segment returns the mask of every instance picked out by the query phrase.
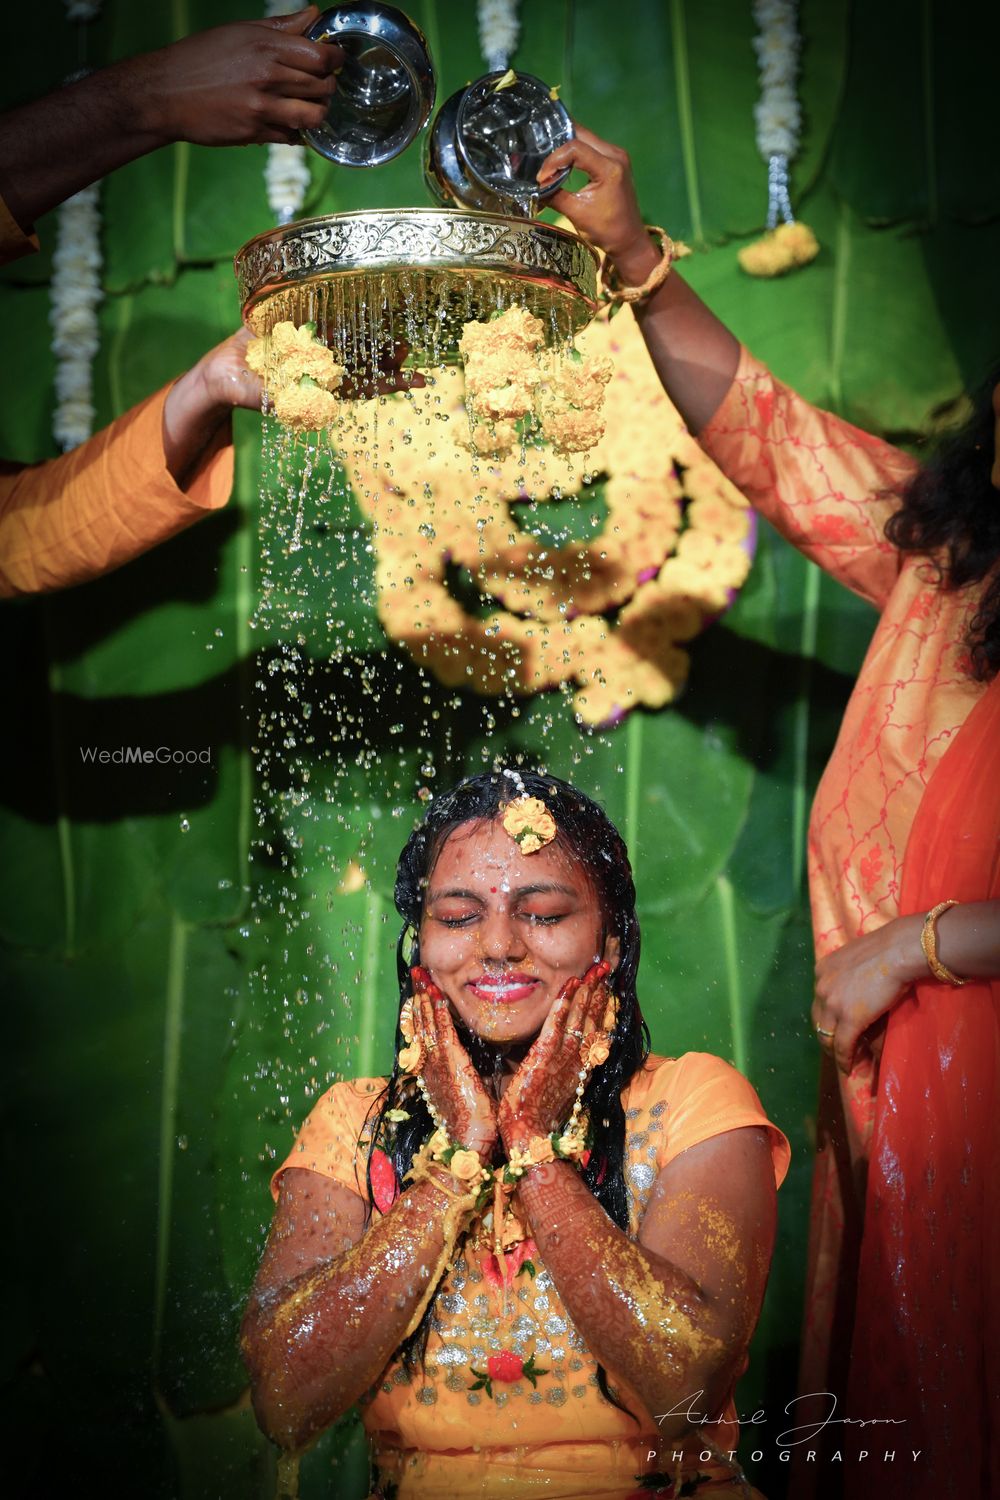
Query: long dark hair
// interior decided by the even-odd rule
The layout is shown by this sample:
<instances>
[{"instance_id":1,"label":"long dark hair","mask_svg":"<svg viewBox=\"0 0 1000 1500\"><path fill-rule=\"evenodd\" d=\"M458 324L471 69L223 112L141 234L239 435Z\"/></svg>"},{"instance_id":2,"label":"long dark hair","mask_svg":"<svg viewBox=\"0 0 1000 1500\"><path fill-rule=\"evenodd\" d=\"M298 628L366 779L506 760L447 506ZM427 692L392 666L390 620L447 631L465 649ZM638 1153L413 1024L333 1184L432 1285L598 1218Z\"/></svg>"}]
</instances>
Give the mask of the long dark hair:
<instances>
[{"instance_id":1,"label":"long dark hair","mask_svg":"<svg viewBox=\"0 0 1000 1500\"><path fill-rule=\"evenodd\" d=\"M495 819L508 801L522 793L543 800L558 826L557 841L574 861L584 865L597 895L606 936L617 936L620 952L613 983L620 1007L607 1061L590 1075L582 1100L590 1121L590 1156L582 1177L610 1217L621 1229L628 1229L628 1196L624 1172L625 1118L620 1093L649 1055L650 1038L635 989L641 948L635 889L625 843L603 809L588 796L556 777L527 770L487 772L468 778L434 801L400 854L395 883L395 903L404 924L396 947L400 1005L411 995L410 969L420 963L419 930L427 884L440 849L453 830L472 821ZM426 1105L399 1070L396 1058L404 1042L397 1020L392 1074L370 1113L371 1142L367 1168L368 1198L374 1204L371 1175L373 1150L379 1146L389 1158L401 1184L417 1150L434 1128ZM484 1081L497 1083L502 1066L502 1050L456 1023L461 1038ZM399 1349L405 1367L411 1371L423 1357L429 1328L430 1306L418 1327ZM387 1112L404 1104L410 1118L392 1126L386 1119ZM599 1387L608 1399L615 1401L599 1366Z\"/></svg>"},{"instance_id":2,"label":"long dark hair","mask_svg":"<svg viewBox=\"0 0 1000 1500\"><path fill-rule=\"evenodd\" d=\"M928 554L940 585L950 590L988 579L967 639L973 679L988 682L1000 669L1000 511L1000 492L991 484L996 420L991 395L1000 378L999 362L973 399L973 412L964 425L943 438L903 493L900 509L887 521L886 538L902 551Z\"/></svg>"}]
</instances>

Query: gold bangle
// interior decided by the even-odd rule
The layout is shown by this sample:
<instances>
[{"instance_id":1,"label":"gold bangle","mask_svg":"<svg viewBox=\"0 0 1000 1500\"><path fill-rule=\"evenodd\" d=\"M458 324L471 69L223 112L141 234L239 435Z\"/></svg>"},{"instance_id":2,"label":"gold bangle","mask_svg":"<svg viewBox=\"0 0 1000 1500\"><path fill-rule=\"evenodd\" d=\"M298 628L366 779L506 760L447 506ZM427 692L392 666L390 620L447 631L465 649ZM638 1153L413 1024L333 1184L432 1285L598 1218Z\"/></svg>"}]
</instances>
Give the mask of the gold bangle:
<instances>
[{"instance_id":1,"label":"gold bangle","mask_svg":"<svg viewBox=\"0 0 1000 1500\"><path fill-rule=\"evenodd\" d=\"M641 285L636 287L623 286L609 258L605 258L601 273L602 295L607 304L627 303L633 306L644 301L662 285L671 271L673 262L691 253L689 247L681 242L675 242L660 226L645 226L648 233L660 241L661 259Z\"/></svg>"},{"instance_id":2,"label":"gold bangle","mask_svg":"<svg viewBox=\"0 0 1000 1500\"><path fill-rule=\"evenodd\" d=\"M957 900L951 899L940 902L927 913L924 919L920 936L921 947L931 973L938 980L954 987L960 987L967 983L966 979L958 976L940 961L937 952L937 940L936 925L938 917L946 910L960 904Z\"/></svg>"}]
</instances>

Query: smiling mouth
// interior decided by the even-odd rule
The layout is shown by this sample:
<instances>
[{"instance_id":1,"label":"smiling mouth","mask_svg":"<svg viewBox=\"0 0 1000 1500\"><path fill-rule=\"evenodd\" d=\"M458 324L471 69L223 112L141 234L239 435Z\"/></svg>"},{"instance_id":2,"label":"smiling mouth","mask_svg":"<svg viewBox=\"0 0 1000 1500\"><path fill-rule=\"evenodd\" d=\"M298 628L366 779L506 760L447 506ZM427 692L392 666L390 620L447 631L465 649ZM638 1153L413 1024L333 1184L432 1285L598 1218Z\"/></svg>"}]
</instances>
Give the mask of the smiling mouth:
<instances>
[{"instance_id":1,"label":"smiling mouth","mask_svg":"<svg viewBox=\"0 0 1000 1500\"><path fill-rule=\"evenodd\" d=\"M484 976L467 984L467 988L477 999L496 1004L512 1004L528 998L534 993L540 981L535 977L528 974L513 973L497 976Z\"/></svg>"}]
</instances>

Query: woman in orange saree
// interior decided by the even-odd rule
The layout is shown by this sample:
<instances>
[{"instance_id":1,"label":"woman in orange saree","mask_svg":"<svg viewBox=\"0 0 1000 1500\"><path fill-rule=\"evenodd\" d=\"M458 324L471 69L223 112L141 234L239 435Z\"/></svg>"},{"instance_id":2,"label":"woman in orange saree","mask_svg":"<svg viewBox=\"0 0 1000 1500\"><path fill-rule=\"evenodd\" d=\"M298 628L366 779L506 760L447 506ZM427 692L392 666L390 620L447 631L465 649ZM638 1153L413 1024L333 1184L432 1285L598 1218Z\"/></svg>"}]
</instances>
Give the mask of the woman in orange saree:
<instances>
[{"instance_id":1,"label":"woman in orange saree","mask_svg":"<svg viewBox=\"0 0 1000 1500\"><path fill-rule=\"evenodd\" d=\"M881 613L811 812L808 873L818 962L812 1023L824 1054L797 1422L831 1412L827 1391L839 1401L835 1422L816 1429L816 1463L799 1465L792 1493L998 1496L996 1394L987 1376L998 1346L996 1267L1000 1262L1000 1227L983 1179L992 1149L1000 1046L994 978L1000 975L1000 921L989 822L1000 782L997 738L980 715L996 698L1000 640L1000 385L979 409L971 432L936 476L893 447L804 402L754 359L671 268L672 246L642 226L625 153L582 129L542 167L542 175L576 165L591 179L578 193L560 192L551 202L609 256L666 390L707 451L754 505L795 546ZM847 1417L900 1422L851 1445L844 1436ZM970 768L946 800L953 755L964 741ZM926 859L927 829L961 869ZM920 1453L919 1468L881 1457L905 1446ZM880 1074L879 1051L888 1012L887 1054ZM921 1136L929 1122L936 1133L930 1155ZM952 1283L950 1263L962 1268L962 1287ZM940 1247L949 1229L962 1246Z\"/></svg>"}]
</instances>

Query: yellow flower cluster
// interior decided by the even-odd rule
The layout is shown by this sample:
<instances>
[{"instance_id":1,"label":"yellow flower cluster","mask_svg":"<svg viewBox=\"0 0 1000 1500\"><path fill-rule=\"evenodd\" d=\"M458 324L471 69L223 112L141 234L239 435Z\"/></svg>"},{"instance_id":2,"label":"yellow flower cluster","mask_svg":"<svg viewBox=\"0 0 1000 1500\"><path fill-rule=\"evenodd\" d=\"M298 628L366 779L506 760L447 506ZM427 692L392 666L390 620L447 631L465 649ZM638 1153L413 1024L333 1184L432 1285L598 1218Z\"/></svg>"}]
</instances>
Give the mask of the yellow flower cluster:
<instances>
[{"instance_id":1,"label":"yellow flower cluster","mask_svg":"<svg viewBox=\"0 0 1000 1500\"><path fill-rule=\"evenodd\" d=\"M560 362L555 374L542 390L538 405L538 414L542 433L556 450L568 453L591 451L604 435L605 424L600 414L605 400L605 390L615 371L610 359L598 357L581 357L577 360L565 358Z\"/></svg>"},{"instance_id":2,"label":"yellow flower cluster","mask_svg":"<svg viewBox=\"0 0 1000 1500\"><path fill-rule=\"evenodd\" d=\"M307 323L297 327L290 321L276 323L269 334L251 341L246 350L245 361L249 368L261 376L278 422L296 432L322 431L334 425L340 413L340 404L333 394L343 382L344 368L336 362L332 352L315 334L315 324Z\"/></svg>"},{"instance_id":3,"label":"yellow flower cluster","mask_svg":"<svg viewBox=\"0 0 1000 1500\"><path fill-rule=\"evenodd\" d=\"M472 445L478 453L500 455L510 453L518 437L514 422L532 414L545 440L560 453L585 452L593 448L605 431L600 412L614 368L607 358L588 358L576 352L552 353L545 350L545 331L542 322L521 306L513 306L487 322L472 321L465 324L459 346L464 365L467 405L473 425Z\"/></svg>"},{"instance_id":4,"label":"yellow flower cluster","mask_svg":"<svg viewBox=\"0 0 1000 1500\"><path fill-rule=\"evenodd\" d=\"M757 240L739 250L737 256L740 267L750 275L767 278L776 277L813 260L819 252L819 243L811 228L800 222L794 221L781 224Z\"/></svg>"},{"instance_id":5,"label":"yellow flower cluster","mask_svg":"<svg viewBox=\"0 0 1000 1500\"><path fill-rule=\"evenodd\" d=\"M615 370L605 390L606 431L588 459L588 469L605 476L606 523L592 540L552 546L518 526L516 510L525 499L580 493L581 472L565 454L529 446L479 463L475 480L470 474L467 416L461 371L440 371L432 388L389 399L389 414L365 410L359 415L344 462L360 505L373 526L379 615L385 631L442 682L487 696L535 694L569 682L575 687L574 708L580 723L596 727L617 721L634 707L659 708L672 701L686 680L690 660L683 646L729 603L750 569L750 516L745 500L690 437L662 389L630 308L611 321L598 320L577 339L585 359ZM484 619L471 615L448 590L445 571L449 562L466 568L480 592L497 606Z\"/></svg>"},{"instance_id":6,"label":"yellow flower cluster","mask_svg":"<svg viewBox=\"0 0 1000 1500\"><path fill-rule=\"evenodd\" d=\"M545 345L543 323L526 310L515 305L488 322L471 321L465 324L459 345L464 365L468 405L472 417L486 423L502 422L505 430L509 424L525 416L532 410L536 389L543 378L535 353Z\"/></svg>"},{"instance_id":7,"label":"yellow flower cluster","mask_svg":"<svg viewBox=\"0 0 1000 1500\"><path fill-rule=\"evenodd\" d=\"M507 804L502 817L502 827L517 843L522 854L529 855L537 851L556 838L557 826L551 813L540 799L524 795L513 800Z\"/></svg>"}]
</instances>

